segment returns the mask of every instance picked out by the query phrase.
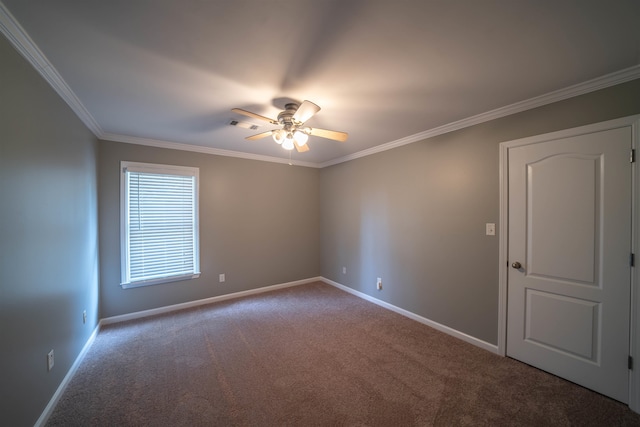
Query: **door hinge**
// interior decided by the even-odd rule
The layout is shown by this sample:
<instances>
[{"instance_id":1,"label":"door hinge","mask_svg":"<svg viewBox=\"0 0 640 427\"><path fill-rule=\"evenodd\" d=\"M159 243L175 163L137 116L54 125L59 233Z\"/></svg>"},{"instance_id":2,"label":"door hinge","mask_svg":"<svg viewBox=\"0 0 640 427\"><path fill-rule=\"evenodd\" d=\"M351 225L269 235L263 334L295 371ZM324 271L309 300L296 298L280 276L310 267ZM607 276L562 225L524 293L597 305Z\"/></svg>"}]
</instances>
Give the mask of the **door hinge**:
<instances>
[{"instance_id":1,"label":"door hinge","mask_svg":"<svg viewBox=\"0 0 640 427\"><path fill-rule=\"evenodd\" d=\"M630 158L630 162L633 163L634 163L636 158L635 153L635 149L631 149Z\"/></svg>"},{"instance_id":2,"label":"door hinge","mask_svg":"<svg viewBox=\"0 0 640 427\"><path fill-rule=\"evenodd\" d=\"M633 370L633 360L632 356L628 356L628 368L629 370Z\"/></svg>"},{"instance_id":3,"label":"door hinge","mask_svg":"<svg viewBox=\"0 0 640 427\"><path fill-rule=\"evenodd\" d=\"M631 253L630 256L630 266L633 267L635 266L635 257L634 253Z\"/></svg>"}]
</instances>

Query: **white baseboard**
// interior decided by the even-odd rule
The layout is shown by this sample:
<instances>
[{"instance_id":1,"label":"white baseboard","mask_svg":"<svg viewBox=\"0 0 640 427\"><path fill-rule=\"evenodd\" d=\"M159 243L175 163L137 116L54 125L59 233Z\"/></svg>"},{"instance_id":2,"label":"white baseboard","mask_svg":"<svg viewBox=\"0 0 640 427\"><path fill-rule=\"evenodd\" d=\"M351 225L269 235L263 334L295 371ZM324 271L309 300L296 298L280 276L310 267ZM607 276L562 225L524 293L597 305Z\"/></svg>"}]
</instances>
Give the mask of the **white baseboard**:
<instances>
[{"instance_id":1,"label":"white baseboard","mask_svg":"<svg viewBox=\"0 0 640 427\"><path fill-rule=\"evenodd\" d=\"M320 277L311 278L279 284L239 292L212 297L183 303L121 315L104 318L100 320L100 325L105 325L127 321L170 312L183 309L195 307L221 301L262 293L279 289L296 286L324 280Z\"/></svg>"},{"instance_id":2,"label":"white baseboard","mask_svg":"<svg viewBox=\"0 0 640 427\"><path fill-rule=\"evenodd\" d=\"M496 354L498 354L498 346L484 341L416 314L360 292L321 276L248 290L199 300L121 315L100 319L100 325L105 325L137 319L159 314L168 313L174 311L213 303L271 291L279 289L311 283L317 281L321 281L373 303L431 327L452 336Z\"/></svg>"},{"instance_id":3,"label":"white baseboard","mask_svg":"<svg viewBox=\"0 0 640 427\"><path fill-rule=\"evenodd\" d=\"M358 297L390 310L442 332L484 349L493 353L498 354L498 346L479 339L416 314L383 301L326 278L321 277L322 281Z\"/></svg>"},{"instance_id":4,"label":"white baseboard","mask_svg":"<svg viewBox=\"0 0 640 427\"><path fill-rule=\"evenodd\" d=\"M39 427L44 426L67 387L80 365L89 349L95 340L100 329L100 324L98 324L83 347L73 364L58 387L51 399L34 425L34 427Z\"/></svg>"}]
</instances>

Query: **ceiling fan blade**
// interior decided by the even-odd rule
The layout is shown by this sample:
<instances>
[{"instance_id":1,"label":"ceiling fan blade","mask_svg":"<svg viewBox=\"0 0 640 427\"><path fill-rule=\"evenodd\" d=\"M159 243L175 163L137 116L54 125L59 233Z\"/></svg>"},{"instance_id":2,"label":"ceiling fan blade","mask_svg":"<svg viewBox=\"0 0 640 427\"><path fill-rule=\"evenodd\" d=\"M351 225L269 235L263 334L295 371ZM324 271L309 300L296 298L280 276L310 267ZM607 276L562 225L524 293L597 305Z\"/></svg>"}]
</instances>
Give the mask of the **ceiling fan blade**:
<instances>
[{"instance_id":1,"label":"ceiling fan blade","mask_svg":"<svg viewBox=\"0 0 640 427\"><path fill-rule=\"evenodd\" d=\"M272 135L273 131L271 129L270 131L262 132L262 133L251 136L244 138L247 140L255 140L259 139Z\"/></svg>"},{"instance_id":2,"label":"ceiling fan blade","mask_svg":"<svg viewBox=\"0 0 640 427\"><path fill-rule=\"evenodd\" d=\"M297 145L299 144L294 144L298 152L301 153L309 151L309 148L307 144L306 144L302 146Z\"/></svg>"},{"instance_id":3,"label":"ceiling fan blade","mask_svg":"<svg viewBox=\"0 0 640 427\"><path fill-rule=\"evenodd\" d=\"M238 108L234 108L230 111L250 117L269 122L272 124L277 124L279 123L275 120L255 113L249 111Z\"/></svg>"},{"instance_id":4,"label":"ceiling fan blade","mask_svg":"<svg viewBox=\"0 0 640 427\"><path fill-rule=\"evenodd\" d=\"M312 135L321 137L338 141L343 142L347 140L348 134L344 132L334 131L322 129L314 128L310 128L310 134Z\"/></svg>"},{"instance_id":5,"label":"ceiling fan blade","mask_svg":"<svg viewBox=\"0 0 640 427\"><path fill-rule=\"evenodd\" d=\"M303 123L310 119L314 115L321 109L319 106L307 100L305 100L299 107L293 116L292 119L297 122Z\"/></svg>"}]
</instances>

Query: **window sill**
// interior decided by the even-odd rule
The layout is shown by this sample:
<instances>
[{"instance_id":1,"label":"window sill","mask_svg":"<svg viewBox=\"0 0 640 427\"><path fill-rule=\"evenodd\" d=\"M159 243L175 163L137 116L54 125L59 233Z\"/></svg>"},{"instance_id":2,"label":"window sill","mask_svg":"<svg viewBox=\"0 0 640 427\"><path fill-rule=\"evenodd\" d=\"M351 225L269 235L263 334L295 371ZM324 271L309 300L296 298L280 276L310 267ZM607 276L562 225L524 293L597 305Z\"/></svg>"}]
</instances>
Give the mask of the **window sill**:
<instances>
[{"instance_id":1,"label":"window sill","mask_svg":"<svg viewBox=\"0 0 640 427\"><path fill-rule=\"evenodd\" d=\"M121 283L121 288L126 289L135 288L160 284L179 281L189 280L198 278L200 276L200 272L185 275L165 277L153 279L142 281L131 282L125 283Z\"/></svg>"}]
</instances>

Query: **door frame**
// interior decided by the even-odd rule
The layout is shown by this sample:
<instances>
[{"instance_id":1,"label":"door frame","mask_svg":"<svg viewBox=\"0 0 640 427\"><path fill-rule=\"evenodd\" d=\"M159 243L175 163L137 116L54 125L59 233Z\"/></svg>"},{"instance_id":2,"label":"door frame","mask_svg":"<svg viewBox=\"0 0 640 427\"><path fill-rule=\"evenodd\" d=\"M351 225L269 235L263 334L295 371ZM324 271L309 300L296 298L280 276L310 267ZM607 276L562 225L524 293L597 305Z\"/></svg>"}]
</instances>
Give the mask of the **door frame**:
<instances>
[{"instance_id":1,"label":"door frame","mask_svg":"<svg viewBox=\"0 0 640 427\"><path fill-rule=\"evenodd\" d=\"M632 221L631 252L636 254L636 267L640 267L640 251L638 250L640 242L640 174L637 170L637 165L640 160L638 150L640 143L640 115L626 117L569 129L499 143L499 189L500 193L499 228L499 293L498 322L498 346L497 351L499 355L506 356L507 327L508 253L508 154L510 149L527 145L556 140L588 133L624 127L631 127L632 133L632 149L636 150L637 156L636 161L632 166ZM637 268L631 268L630 336L629 340L630 354L633 358L635 367L629 373L629 406L632 411L640 413L640 327L637 323L640 319L640 275Z\"/></svg>"}]
</instances>

